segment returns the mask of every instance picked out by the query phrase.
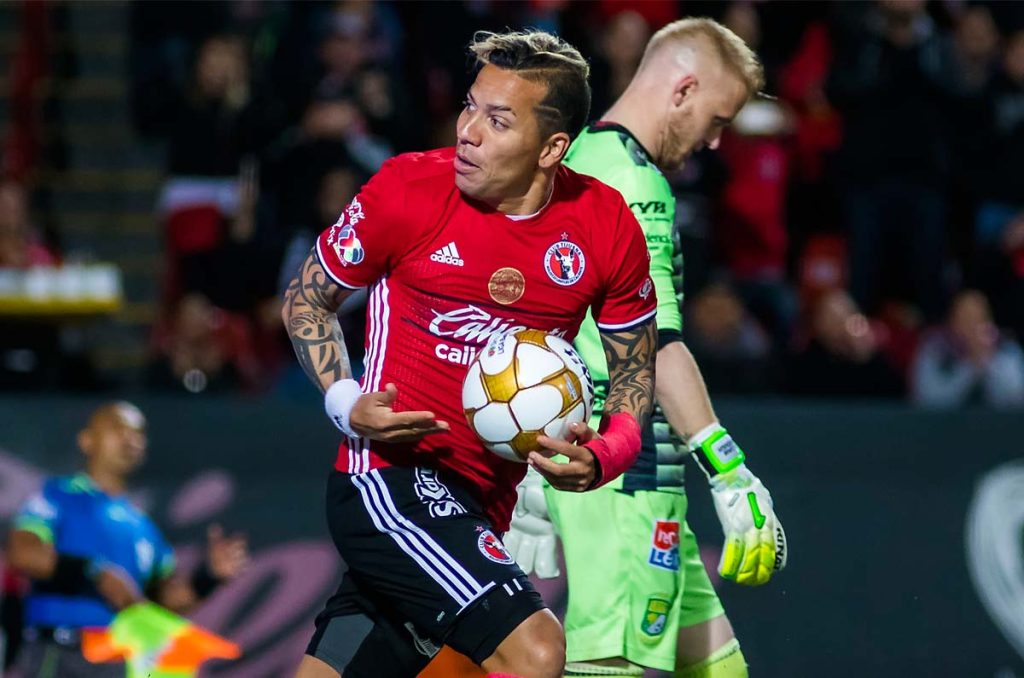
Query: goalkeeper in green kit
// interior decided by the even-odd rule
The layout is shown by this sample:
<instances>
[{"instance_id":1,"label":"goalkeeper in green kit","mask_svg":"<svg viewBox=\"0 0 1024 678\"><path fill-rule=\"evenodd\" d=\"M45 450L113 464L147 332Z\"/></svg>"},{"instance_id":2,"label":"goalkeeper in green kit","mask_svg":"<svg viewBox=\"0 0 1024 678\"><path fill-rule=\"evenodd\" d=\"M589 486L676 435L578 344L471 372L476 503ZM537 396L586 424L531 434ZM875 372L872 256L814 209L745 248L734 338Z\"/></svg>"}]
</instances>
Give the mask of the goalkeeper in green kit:
<instances>
[{"instance_id":1,"label":"goalkeeper in green kit","mask_svg":"<svg viewBox=\"0 0 1024 678\"><path fill-rule=\"evenodd\" d=\"M532 469L519 488L519 501L505 543L525 572L548 578L558 575L555 536L562 538L567 570L569 598L565 622L567 645L566 675L642 675L645 666L689 678L733 678L747 675L745 660L700 558L696 541L685 521L687 498L683 488L683 459L689 451L707 475L725 540L719 571L722 577L743 585L761 585L786 564L786 539L768 491L746 466L744 453L717 420L700 373L681 336L680 284L673 258L674 197L660 169L678 169L691 153L703 147L716 148L722 131L763 84L763 70L755 55L735 34L710 19L685 19L665 26L652 37L632 83L600 121L583 130L567 154L566 164L576 171L592 175L621 192L645 231L658 307L659 350L657 355L656 396L664 418L646 433L641 457L625 475L602 488L584 493L553 492ZM601 341L593 322L587 319L575 342L596 379L595 430L608 377ZM677 448L672 430L686 442Z\"/></svg>"}]
</instances>

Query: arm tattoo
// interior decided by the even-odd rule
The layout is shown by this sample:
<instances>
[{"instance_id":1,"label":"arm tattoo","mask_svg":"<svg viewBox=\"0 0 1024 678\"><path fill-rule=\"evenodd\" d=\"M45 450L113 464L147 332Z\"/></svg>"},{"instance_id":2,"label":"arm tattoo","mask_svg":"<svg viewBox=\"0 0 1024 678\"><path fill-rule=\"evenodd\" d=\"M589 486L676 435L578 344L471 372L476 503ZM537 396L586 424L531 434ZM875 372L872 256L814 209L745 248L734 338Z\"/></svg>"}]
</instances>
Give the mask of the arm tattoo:
<instances>
[{"instance_id":1,"label":"arm tattoo","mask_svg":"<svg viewBox=\"0 0 1024 678\"><path fill-rule=\"evenodd\" d=\"M623 332L600 332L608 366L610 382L605 408L606 414L621 411L631 413L643 428L650 417L654 399L655 363L657 348L657 335L655 318L640 326Z\"/></svg>"},{"instance_id":2,"label":"arm tattoo","mask_svg":"<svg viewBox=\"0 0 1024 678\"><path fill-rule=\"evenodd\" d=\"M346 348L336 313L342 301L353 292L331 282L312 251L304 261L297 278L293 279L285 293L282 317L300 365L308 377L323 392L334 382L351 376L351 369Z\"/></svg>"}]
</instances>

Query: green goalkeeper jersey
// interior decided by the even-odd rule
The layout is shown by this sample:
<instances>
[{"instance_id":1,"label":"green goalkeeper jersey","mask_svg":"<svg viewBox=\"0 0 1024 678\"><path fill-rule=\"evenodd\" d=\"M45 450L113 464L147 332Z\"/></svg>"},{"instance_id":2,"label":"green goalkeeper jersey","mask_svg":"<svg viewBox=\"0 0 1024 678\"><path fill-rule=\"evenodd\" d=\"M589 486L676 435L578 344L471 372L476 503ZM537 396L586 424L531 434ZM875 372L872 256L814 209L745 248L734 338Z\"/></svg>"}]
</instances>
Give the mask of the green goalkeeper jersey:
<instances>
[{"instance_id":1,"label":"green goalkeeper jersey","mask_svg":"<svg viewBox=\"0 0 1024 678\"><path fill-rule=\"evenodd\" d=\"M596 178L619 191L642 226L651 258L651 274L658 300L657 323L660 346L681 339L681 282L682 260L674 238L675 201L669 183L653 162L649 154L627 129L617 124L600 122L586 127L569 149L565 162L573 170ZM648 429L640 457L623 479L623 488L628 491L682 485L682 462L670 452L672 446L654 446L654 432ZM595 382L594 427L600 417L608 390L609 376L603 347L596 324L588 314L575 340L575 346L590 369Z\"/></svg>"}]
</instances>

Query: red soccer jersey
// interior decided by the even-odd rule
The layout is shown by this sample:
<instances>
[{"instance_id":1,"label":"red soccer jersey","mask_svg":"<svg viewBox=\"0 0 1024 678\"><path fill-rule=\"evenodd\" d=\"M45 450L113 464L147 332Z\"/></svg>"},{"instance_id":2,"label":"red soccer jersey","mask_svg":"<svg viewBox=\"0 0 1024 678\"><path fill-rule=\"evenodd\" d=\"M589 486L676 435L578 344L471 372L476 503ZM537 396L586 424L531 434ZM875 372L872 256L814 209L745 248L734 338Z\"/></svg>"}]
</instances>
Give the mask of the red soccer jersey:
<instances>
[{"instance_id":1,"label":"red soccer jersey","mask_svg":"<svg viewBox=\"0 0 1024 678\"><path fill-rule=\"evenodd\" d=\"M594 179L561 167L557 172L552 197L541 211L527 218L512 218L463 196L455 184L453 148L404 155L389 160L344 211L336 224L321 233L315 248L321 265L336 283L348 288L368 287L365 373L361 384L364 392L380 391L391 381L397 386L396 411L428 410L451 425L451 432L431 435L413 444L391 444L350 437L341 442L335 468L353 474L389 465L434 467L456 474L478 498L498 531L506 531L516 499L515 487L525 473L525 464L506 461L486 450L466 422L461 403L461 386L466 370L478 350L495 334L529 327L557 333L571 341L590 307L600 328L614 332L641 324L655 315L656 301L649 278L649 260L643 232L618 192Z\"/></svg>"}]
</instances>

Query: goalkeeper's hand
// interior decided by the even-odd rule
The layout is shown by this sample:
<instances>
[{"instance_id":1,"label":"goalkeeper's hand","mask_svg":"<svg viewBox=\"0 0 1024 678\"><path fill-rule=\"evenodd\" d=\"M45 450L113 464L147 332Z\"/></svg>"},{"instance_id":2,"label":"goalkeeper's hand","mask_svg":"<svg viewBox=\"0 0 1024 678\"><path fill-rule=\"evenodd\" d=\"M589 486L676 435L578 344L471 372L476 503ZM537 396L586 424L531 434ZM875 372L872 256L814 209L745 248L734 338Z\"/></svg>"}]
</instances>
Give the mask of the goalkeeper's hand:
<instances>
[{"instance_id":1,"label":"goalkeeper's hand","mask_svg":"<svg viewBox=\"0 0 1024 678\"><path fill-rule=\"evenodd\" d=\"M560 575L556 551L556 531L548 513L543 485L543 478L533 468L529 468L526 476L517 488L518 498L513 514L510 527L503 540L505 546L525 574L535 572L539 578L552 578Z\"/></svg>"},{"instance_id":2,"label":"goalkeeper's hand","mask_svg":"<svg viewBox=\"0 0 1024 678\"><path fill-rule=\"evenodd\" d=\"M724 533L724 545L718 571L722 577L740 584L755 586L768 582L774 573L784 568L787 560L787 544L784 530L774 511L772 498L759 479L742 463L735 468L711 477L710 482L714 505Z\"/></svg>"}]
</instances>

